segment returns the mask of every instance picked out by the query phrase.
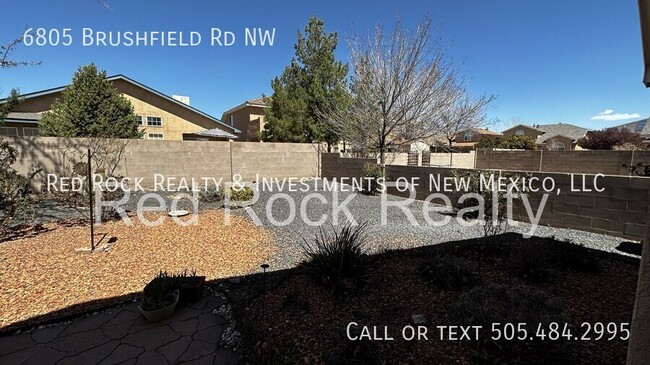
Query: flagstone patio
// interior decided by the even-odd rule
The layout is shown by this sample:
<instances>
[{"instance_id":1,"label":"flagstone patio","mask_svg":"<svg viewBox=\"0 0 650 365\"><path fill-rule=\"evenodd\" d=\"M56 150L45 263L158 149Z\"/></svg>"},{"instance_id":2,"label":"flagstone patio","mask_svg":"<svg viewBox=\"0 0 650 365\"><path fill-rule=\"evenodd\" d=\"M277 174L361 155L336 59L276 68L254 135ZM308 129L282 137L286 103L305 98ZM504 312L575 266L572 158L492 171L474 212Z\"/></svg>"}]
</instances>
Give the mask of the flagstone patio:
<instances>
[{"instance_id":1,"label":"flagstone patio","mask_svg":"<svg viewBox=\"0 0 650 365\"><path fill-rule=\"evenodd\" d=\"M236 364L236 353L219 345L223 334L229 324L224 316L214 311L226 303L225 299L211 294L195 304L177 309L172 317L159 323L148 323L139 312L135 302L74 320L8 336L0 337L0 364L154 364Z\"/></svg>"}]
</instances>

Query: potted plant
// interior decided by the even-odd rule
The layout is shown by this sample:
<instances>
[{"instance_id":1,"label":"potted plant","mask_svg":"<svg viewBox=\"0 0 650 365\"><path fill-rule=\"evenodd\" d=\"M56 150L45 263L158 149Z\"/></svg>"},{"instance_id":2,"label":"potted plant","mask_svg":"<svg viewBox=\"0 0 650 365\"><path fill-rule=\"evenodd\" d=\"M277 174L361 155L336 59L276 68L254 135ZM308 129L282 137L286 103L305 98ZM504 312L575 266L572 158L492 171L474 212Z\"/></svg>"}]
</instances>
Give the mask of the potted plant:
<instances>
[{"instance_id":1,"label":"potted plant","mask_svg":"<svg viewBox=\"0 0 650 365\"><path fill-rule=\"evenodd\" d=\"M175 289L171 286L166 273L162 272L145 287L145 293L144 298L138 308L146 319L151 322L158 322L170 317L173 313L179 300L179 290Z\"/></svg>"},{"instance_id":2,"label":"potted plant","mask_svg":"<svg viewBox=\"0 0 650 365\"><path fill-rule=\"evenodd\" d=\"M203 297L206 277L197 275L195 269L188 275L187 270L177 276L176 277L174 288L179 290L180 296L180 302L181 304L198 302Z\"/></svg>"}]
</instances>

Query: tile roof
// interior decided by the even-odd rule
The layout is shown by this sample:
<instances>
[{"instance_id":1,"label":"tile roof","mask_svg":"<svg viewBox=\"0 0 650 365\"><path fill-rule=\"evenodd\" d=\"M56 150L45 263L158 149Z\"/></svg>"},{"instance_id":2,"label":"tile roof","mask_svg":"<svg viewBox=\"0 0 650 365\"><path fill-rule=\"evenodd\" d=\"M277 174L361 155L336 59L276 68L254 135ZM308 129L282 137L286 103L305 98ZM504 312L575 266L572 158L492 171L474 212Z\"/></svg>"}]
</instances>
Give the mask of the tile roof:
<instances>
[{"instance_id":1,"label":"tile roof","mask_svg":"<svg viewBox=\"0 0 650 365\"><path fill-rule=\"evenodd\" d=\"M247 100L246 101L247 104L251 104L258 105L266 106L266 104L264 100L264 97L258 97L260 98L255 98Z\"/></svg>"}]
</instances>

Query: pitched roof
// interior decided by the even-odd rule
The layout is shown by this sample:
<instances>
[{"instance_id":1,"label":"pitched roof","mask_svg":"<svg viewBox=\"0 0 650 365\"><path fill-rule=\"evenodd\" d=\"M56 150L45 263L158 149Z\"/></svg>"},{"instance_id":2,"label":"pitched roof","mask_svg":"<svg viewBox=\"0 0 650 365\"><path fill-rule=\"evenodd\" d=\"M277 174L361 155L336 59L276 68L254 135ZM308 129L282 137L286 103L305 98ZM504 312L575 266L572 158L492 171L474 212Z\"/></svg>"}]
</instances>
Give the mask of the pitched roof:
<instances>
[{"instance_id":1,"label":"pitched roof","mask_svg":"<svg viewBox=\"0 0 650 365\"><path fill-rule=\"evenodd\" d=\"M518 124L514 126L502 131L502 133L515 129L521 127L523 127L541 132L543 132L543 131L533 126L524 124Z\"/></svg>"},{"instance_id":2,"label":"pitched roof","mask_svg":"<svg viewBox=\"0 0 650 365\"><path fill-rule=\"evenodd\" d=\"M228 110L223 113L222 117L228 114L232 113L249 106L266 108L268 106L264 100L264 97L258 97L260 98L255 98L246 100L245 102L234 107Z\"/></svg>"},{"instance_id":3,"label":"pitched roof","mask_svg":"<svg viewBox=\"0 0 650 365\"><path fill-rule=\"evenodd\" d=\"M589 130L586 128L564 123L558 123L556 124L538 125L537 128L545 133L537 138L536 143L543 143L547 140L554 137L559 136L563 136L575 141L584 136Z\"/></svg>"},{"instance_id":4,"label":"pitched roof","mask_svg":"<svg viewBox=\"0 0 650 365\"><path fill-rule=\"evenodd\" d=\"M266 101L265 103L264 97L258 97L260 98L255 98L247 100L246 103L249 104L254 105L267 106Z\"/></svg>"},{"instance_id":5,"label":"pitched roof","mask_svg":"<svg viewBox=\"0 0 650 365\"><path fill-rule=\"evenodd\" d=\"M620 129L624 128L629 130L633 132L637 132L643 136L650 136L650 122L649 124L650 118L646 118L621 125L614 127Z\"/></svg>"},{"instance_id":6,"label":"pitched roof","mask_svg":"<svg viewBox=\"0 0 650 365\"><path fill-rule=\"evenodd\" d=\"M487 135L501 135L501 133L487 129L476 128L472 128L468 130L466 130L475 133Z\"/></svg>"},{"instance_id":7,"label":"pitched roof","mask_svg":"<svg viewBox=\"0 0 650 365\"><path fill-rule=\"evenodd\" d=\"M3 121L15 122L26 123L37 123L40 121L42 113L38 112L39 113L25 112L9 112Z\"/></svg>"},{"instance_id":8,"label":"pitched roof","mask_svg":"<svg viewBox=\"0 0 650 365\"><path fill-rule=\"evenodd\" d=\"M205 117L213 121L222 126L227 128L235 133L241 133L241 131L234 127L222 122L218 119L212 116L184 103L147 86L125 76L119 73L118 75L107 77L107 80L111 81L120 80L127 82L154 94L164 99L180 106ZM19 97L26 99L46 95L63 91L66 86L54 88L22 95ZM7 99L0 99L0 103L4 103Z\"/></svg>"},{"instance_id":9,"label":"pitched roof","mask_svg":"<svg viewBox=\"0 0 650 365\"><path fill-rule=\"evenodd\" d=\"M239 138L235 135L222 130L218 128L213 128L215 129L204 130L196 132L195 133L195 134L203 136L213 137L217 137L233 139Z\"/></svg>"}]
</instances>

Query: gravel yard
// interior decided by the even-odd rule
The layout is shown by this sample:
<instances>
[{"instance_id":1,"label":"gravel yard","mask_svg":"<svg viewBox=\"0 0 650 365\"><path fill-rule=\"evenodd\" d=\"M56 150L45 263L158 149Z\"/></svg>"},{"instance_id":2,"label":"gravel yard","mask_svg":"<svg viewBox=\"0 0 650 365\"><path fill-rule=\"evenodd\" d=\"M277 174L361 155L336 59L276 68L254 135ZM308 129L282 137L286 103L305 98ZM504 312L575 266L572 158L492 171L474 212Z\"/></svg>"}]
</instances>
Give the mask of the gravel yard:
<instances>
[{"instance_id":1,"label":"gravel yard","mask_svg":"<svg viewBox=\"0 0 650 365\"><path fill-rule=\"evenodd\" d=\"M366 231L366 243L371 252L378 252L388 249L405 249L458 240L480 237L484 235L482 228L478 226L468 227L461 225L454 214L448 224L438 227L428 225L422 212L423 202L416 200L408 205L409 210L417 220L418 225L412 225L400 207L387 207L387 221L385 225L381 225L381 197L341 191L334 200L332 192L312 189L306 192L289 192L288 195L295 204L295 218L286 225L280 226L271 223L268 213L269 208L275 221L285 221L290 215L290 203L282 198L269 202L274 193L266 191L261 192L258 202L248 209L258 216L262 224L274 233L279 248L273 255L270 263L273 270L293 267L302 259L301 244L304 238L310 239L319 231L319 227L307 224L300 216L301 205L309 194L316 192L322 193L327 200L325 204L316 199L309 199L305 204L305 211L309 220L318 221L324 213L327 217L327 221L322 227L326 229L331 228L333 207L332 201L337 199L341 204L347 199L351 199L347 205L351 214L358 223L369 222ZM535 232L534 236L545 237L553 236L558 240L570 240L590 248L627 255L615 248L622 242L628 241L623 238L570 229L539 226ZM518 227L509 227L510 232L526 233L530 228L530 224L520 222ZM436 212L430 213L433 221L441 221L445 216ZM388 195L387 199L391 202L405 201L401 197ZM233 210L233 214L251 217L245 210ZM338 224L344 224L346 220L344 213L340 213Z\"/></svg>"},{"instance_id":2,"label":"gravel yard","mask_svg":"<svg viewBox=\"0 0 650 365\"><path fill-rule=\"evenodd\" d=\"M140 292L146 283L161 270L172 272L195 269L199 275L206 275L208 280L247 274L256 270L275 249L268 231L241 217L233 217L230 226L225 226L223 211L214 210L202 212L199 216L199 226L180 226L167 217L159 227L148 227L134 219L134 226L128 227L119 220L96 227L95 232L98 241L103 237L101 244L113 241L108 252L83 253L76 250L89 247L89 228L85 225L68 226L52 222L44 224L47 231L34 236L0 243L0 276L2 283L0 290L0 329L26 320L60 311L57 316L66 315L66 309L78 304ZM149 215L150 220L154 220L159 216ZM75 312L84 308L74 308Z\"/></svg>"},{"instance_id":3,"label":"gravel yard","mask_svg":"<svg viewBox=\"0 0 650 365\"><path fill-rule=\"evenodd\" d=\"M55 312L80 303L136 293L160 270L174 271L194 269L211 279L242 275L257 271L261 263L269 263L272 271L294 267L303 259L301 244L304 239L312 239L321 226L328 230L333 221L334 201L344 202L355 220L360 223L367 222L366 243L371 253L392 249L404 249L483 236L482 227L466 227L457 222L454 215L448 224L438 227L429 227L422 213L423 201L414 201L407 207L419 223L413 226L400 207L387 207L387 224L382 224L381 197L343 191L335 193L311 187L308 191L295 192L262 191L252 207L231 209L232 225L226 226L221 202L199 204L199 226L180 227L168 218L160 227L148 228L134 220L135 227L127 227L120 221L97 226L95 233L105 243L114 238L109 252L89 254L75 251L88 246L88 227L84 225L62 226L59 220L79 217L78 213L51 203L43 205L38 217L45 225L47 231L0 244L0 275L3 284L0 290L0 329L38 316L62 314ZM624 254L615 248L625 239L581 231L541 226L536 230L535 236L554 236L558 240L568 240L599 250ZM133 217L138 199L144 194L134 194L125 207ZM301 209L309 220L317 221L325 215L325 224L310 224L301 217ZM519 227L511 227L510 231L526 232L530 225L521 223ZM177 208L192 210L191 202L183 199ZM447 217L439 213L430 213L434 222ZM347 218L342 210L338 216L338 224L344 224ZM162 193L168 207L174 193ZM405 199L389 195L388 201L399 202ZM326 200L314 199L313 193L320 193ZM148 206L156 203L153 199L146 202ZM289 219L292 210L296 216Z\"/></svg>"}]
</instances>

